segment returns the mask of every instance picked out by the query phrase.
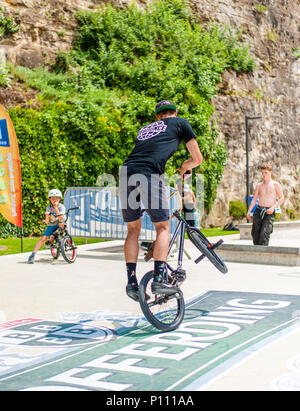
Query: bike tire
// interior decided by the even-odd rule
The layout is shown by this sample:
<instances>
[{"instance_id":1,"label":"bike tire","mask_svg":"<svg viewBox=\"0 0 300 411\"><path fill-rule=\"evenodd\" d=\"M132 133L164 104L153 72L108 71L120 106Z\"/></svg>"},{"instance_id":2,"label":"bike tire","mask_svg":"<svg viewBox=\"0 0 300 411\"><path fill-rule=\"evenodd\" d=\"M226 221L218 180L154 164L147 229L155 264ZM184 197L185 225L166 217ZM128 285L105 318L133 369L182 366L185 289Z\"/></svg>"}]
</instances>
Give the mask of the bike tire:
<instances>
[{"instance_id":1,"label":"bike tire","mask_svg":"<svg viewBox=\"0 0 300 411\"><path fill-rule=\"evenodd\" d=\"M187 230L187 233L189 238L192 242L210 261L221 273L225 274L229 271L227 267L220 257L218 256L214 250L210 248L211 246L210 242L207 239L201 232L195 229L189 229L191 230Z\"/></svg>"},{"instance_id":2,"label":"bike tire","mask_svg":"<svg viewBox=\"0 0 300 411\"><path fill-rule=\"evenodd\" d=\"M61 240L61 252L63 257L66 262L70 263L74 263L76 259L77 255L77 251L74 243L71 237L69 236L65 237Z\"/></svg>"},{"instance_id":3,"label":"bike tire","mask_svg":"<svg viewBox=\"0 0 300 411\"><path fill-rule=\"evenodd\" d=\"M57 246L57 242L55 241L53 237L51 237L50 240L50 250L51 254L54 259L58 259L58 258L60 254L60 248L61 247Z\"/></svg>"},{"instance_id":4,"label":"bike tire","mask_svg":"<svg viewBox=\"0 0 300 411\"><path fill-rule=\"evenodd\" d=\"M151 292L151 285L154 273L151 271L146 273L141 280L139 287L139 302L143 313L148 321L156 328L165 332L171 331L177 329L183 320L185 312L185 303L182 293L179 297L172 296L156 295Z\"/></svg>"}]
</instances>

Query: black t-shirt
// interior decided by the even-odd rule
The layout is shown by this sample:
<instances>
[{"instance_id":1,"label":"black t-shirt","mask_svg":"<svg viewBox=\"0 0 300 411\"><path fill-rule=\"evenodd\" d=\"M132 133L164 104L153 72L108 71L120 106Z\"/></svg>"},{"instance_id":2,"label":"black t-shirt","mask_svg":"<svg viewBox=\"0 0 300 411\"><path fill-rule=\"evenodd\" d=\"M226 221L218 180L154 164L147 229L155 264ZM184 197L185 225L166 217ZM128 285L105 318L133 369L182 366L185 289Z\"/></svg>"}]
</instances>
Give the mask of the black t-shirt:
<instances>
[{"instance_id":1,"label":"black t-shirt","mask_svg":"<svg viewBox=\"0 0 300 411\"><path fill-rule=\"evenodd\" d=\"M177 117L168 117L145 126L139 131L135 146L130 154L124 162L123 166L127 166L127 175L138 173L146 175L153 174L163 174L165 170L165 166L167 161L176 151L181 141L188 142L196 136L189 122L185 119Z\"/></svg>"}]
</instances>

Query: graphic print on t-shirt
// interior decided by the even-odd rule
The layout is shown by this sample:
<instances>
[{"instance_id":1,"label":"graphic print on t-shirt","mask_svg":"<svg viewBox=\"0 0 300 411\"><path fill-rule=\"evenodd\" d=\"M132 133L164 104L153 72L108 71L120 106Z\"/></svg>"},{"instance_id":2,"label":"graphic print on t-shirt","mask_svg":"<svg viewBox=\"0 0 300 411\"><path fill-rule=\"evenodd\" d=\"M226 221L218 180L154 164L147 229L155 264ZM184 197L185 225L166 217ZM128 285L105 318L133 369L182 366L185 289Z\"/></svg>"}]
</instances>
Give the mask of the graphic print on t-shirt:
<instances>
[{"instance_id":1,"label":"graphic print on t-shirt","mask_svg":"<svg viewBox=\"0 0 300 411\"><path fill-rule=\"evenodd\" d=\"M156 122L155 122L143 127L139 132L137 138L140 141L150 139L156 136L167 129L168 126L162 121L158 121Z\"/></svg>"}]
</instances>

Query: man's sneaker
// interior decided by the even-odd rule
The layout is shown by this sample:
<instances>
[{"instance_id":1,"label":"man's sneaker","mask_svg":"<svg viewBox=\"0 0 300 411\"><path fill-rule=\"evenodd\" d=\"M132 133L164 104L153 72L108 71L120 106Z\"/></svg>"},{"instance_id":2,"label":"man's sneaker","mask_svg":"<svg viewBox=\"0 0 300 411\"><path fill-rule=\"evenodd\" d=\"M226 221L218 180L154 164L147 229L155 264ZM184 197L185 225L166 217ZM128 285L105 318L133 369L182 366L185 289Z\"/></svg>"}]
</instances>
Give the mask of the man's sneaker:
<instances>
[{"instance_id":1,"label":"man's sneaker","mask_svg":"<svg viewBox=\"0 0 300 411\"><path fill-rule=\"evenodd\" d=\"M139 301L138 290L138 286L139 285L135 284L128 283L126 287L126 292L129 297L135 301Z\"/></svg>"},{"instance_id":2,"label":"man's sneaker","mask_svg":"<svg viewBox=\"0 0 300 411\"><path fill-rule=\"evenodd\" d=\"M153 281L151 285L151 290L153 294L161 294L170 295L178 293L181 293L180 289L178 287L174 287L169 284L169 283L162 281L163 282Z\"/></svg>"},{"instance_id":3,"label":"man's sneaker","mask_svg":"<svg viewBox=\"0 0 300 411\"><path fill-rule=\"evenodd\" d=\"M28 264L33 264L34 262L35 255L33 254L31 254L28 259Z\"/></svg>"}]
</instances>

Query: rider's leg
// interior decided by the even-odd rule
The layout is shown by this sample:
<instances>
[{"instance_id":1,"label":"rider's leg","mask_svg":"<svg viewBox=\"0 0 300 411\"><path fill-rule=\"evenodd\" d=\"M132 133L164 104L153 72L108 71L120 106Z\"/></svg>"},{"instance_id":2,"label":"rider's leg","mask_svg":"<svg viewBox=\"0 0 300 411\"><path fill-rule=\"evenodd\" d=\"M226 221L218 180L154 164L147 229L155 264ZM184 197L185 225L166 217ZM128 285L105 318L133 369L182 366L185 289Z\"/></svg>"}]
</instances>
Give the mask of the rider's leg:
<instances>
[{"instance_id":1,"label":"rider's leg","mask_svg":"<svg viewBox=\"0 0 300 411\"><path fill-rule=\"evenodd\" d=\"M127 225L127 236L125 241L124 246L125 259L126 263L136 263L137 261L139 250L139 245L138 241L141 229L141 219L132 222L128 222Z\"/></svg>"},{"instance_id":2,"label":"rider's leg","mask_svg":"<svg viewBox=\"0 0 300 411\"><path fill-rule=\"evenodd\" d=\"M166 267L166 262L168 253L169 243L169 220L167 220L159 223L154 223L157 233L157 237L155 242L154 253L154 281L152 282L151 289L153 294L159 294L172 295L180 290L177 287L171 286L168 281L164 281L164 274Z\"/></svg>"},{"instance_id":3,"label":"rider's leg","mask_svg":"<svg viewBox=\"0 0 300 411\"><path fill-rule=\"evenodd\" d=\"M49 237L44 235L39 239L39 240L36 245L33 251L29 257L28 259L28 263L33 264L34 262L35 255L46 241L47 241Z\"/></svg>"},{"instance_id":4,"label":"rider's leg","mask_svg":"<svg viewBox=\"0 0 300 411\"><path fill-rule=\"evenodd\" d=\"M31 255L29 256L28 263L33 264L34 262L35 254L54 232L59 226L57 223L56 225L52 226L48 225L42 236L36 245Z\"/></svg>"},{"instance_id":5,"label":"rider's leg","mask_svg":"<svg viewBox=\"0 0 300 411\"><path fill-rule=\"evenodd\" d=\"M141 229L141 219L135 221L127 223L127 235L124 246L125 259L126 263L128 282L126 289L127 295L138 302L138 282L136 276L136 269L137 261L139 250L139 245L138 241Z\"/></svg>"},{"instance_id":6,"label":"rider's leg","mask_svg":"<svg viewBox=\"0 0 300 411\"><path fill-rule=\"evenodd\" d=\"M158 281L161 282L163 278L163 274L165 269L165 264L167 257L168 253L169 241L169 220L159 222L154 224L156 231L156 239L153 253L154 263L154 281Z\"/></svg>"},{"instance_id":7,"label":"rider's leg","mask_svg":"<svg viewBox=\"0 0 300 411\"><path fill-rule=\"evenodd\" d=\"M46 243L46 241L50 238L47 236L42 236L36 245L33 251L33 253L36 253L42 246L42 245Z\"/></svg>"},{"instance_id":8,"label":"rider's leg","mask_svg":"<svg viewBox=\"0 0 300 411\"><path fill-rule=\"evenodd\" d=\"M169 241L169 220L168 220L160 222L154 224L156 231L156 237L154 250L153 255L154 260L159 260L166 261L168 253Z\"/></svg>"}]
</instances>

